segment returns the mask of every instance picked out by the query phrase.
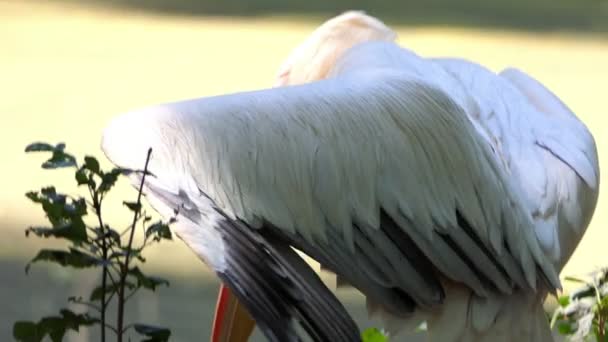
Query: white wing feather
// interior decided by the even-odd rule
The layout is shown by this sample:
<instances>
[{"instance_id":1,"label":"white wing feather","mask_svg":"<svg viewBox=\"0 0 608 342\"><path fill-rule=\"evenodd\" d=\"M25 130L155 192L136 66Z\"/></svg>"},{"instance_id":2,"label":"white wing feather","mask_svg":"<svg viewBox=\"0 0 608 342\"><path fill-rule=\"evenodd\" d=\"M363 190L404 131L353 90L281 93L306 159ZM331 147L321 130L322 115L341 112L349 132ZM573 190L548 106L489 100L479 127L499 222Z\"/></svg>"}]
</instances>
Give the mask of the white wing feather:
<instances>
[{"instance_id":1,"label":"white wing feather","mask_svg":"<svg viewBox=\"0 0 608 342\"><path fill-rule=\"evenodd\" d=\"M580 179L584 181L590 190L597 189L598 178L597 155L593 138L582 122L551 92L531 77L518 70L511 68L497 74L475 63L459 59L445 58L433 60L458 79L467 88L479 107L478 125L489 136L495 150L502 155L510 171L510 176L518 186L526 202L525 206L533 216L536 234L542 247L556 265L562 265L572 252L572 246L582 237L582 232L565 240L559 238L563 231L571 229L579 230L588 224L585 220L591 216L594 206L583 202L578 193L566 194L581 189ZM559 220L560 212L584 207L586 213L568 215L570 221L566 228ZM560 250L567 245L566 251ZM598 191L589 191L590 195Z\"/></svg>"},{"instance_id":2,"label":"white wing feather","mask_svg":"<svg viewBox=\"0 0 608 342\"><path fill-rule=\"evenodd\" d=\"M485 295L487 290L471 268L438 234L448 236L463 248L472 244L470 238L459 226L455 210L462 212L484 245L505 265L510 262L502 246L508 245L529 286L536 288L538 266L554 287L560 286L557 274L538 246L530 213L521 205L525 202L505 170L496 160L490 147L478 134L463 109L443 91L410 73L372 70L305 85L179 102L134 112L118 118L105 132L103 147L110 159L120 166L132 167L133 158L150 146L155 150L151 171L170 184L192 192L191 184L179 185L182 180L191 180L229 214L254 224L268 221L292 234L299 234L319 248L353 248L353 224L362 227L371 237L378 228L380 208L384 209L418 245L444 275L470 286L477 294ZM429 303L434 301L415 273L392 279L406 289L418 302ZM474 262L503 292L511 289L498 271L480 252ZM153 131L154 138L141 142L141 149L125 143L124 129ZM327 245L327 230L336 229L343 235L342 245Z\"/></svg>"}]
</instances>

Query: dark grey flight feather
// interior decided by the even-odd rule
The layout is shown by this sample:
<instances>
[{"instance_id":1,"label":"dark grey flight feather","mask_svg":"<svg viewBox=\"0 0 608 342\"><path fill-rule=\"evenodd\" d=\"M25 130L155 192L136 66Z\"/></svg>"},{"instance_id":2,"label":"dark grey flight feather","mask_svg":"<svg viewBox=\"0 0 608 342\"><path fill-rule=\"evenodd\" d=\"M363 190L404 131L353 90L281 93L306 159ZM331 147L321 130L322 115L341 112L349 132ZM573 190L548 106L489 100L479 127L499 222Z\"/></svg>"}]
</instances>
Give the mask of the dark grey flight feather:
<instances>
[{"instance_id":1,"label":"dark grey flight feather","mask_svg":"<svg viewBox=\"0 0 608 342\"><path fill-rule=\"evenodd\" d=\"M403 260L407 260L424 280L428 288L436 294L438 304L442 302L445 295L434 266L407 234L407 233L394 222L387 213L382 210L381 214L380 231L375 231L374 234L385 234L394 246L375 246L373 240L369 239L369 232L357 226L353 226L353 233L356 243L354 252L341 248L343 244L341 235L335 229L326 230L328 240L326 248L312 244L300 235L290 234L286 231L274 226L270 223L265 224L266 228L281 236L292 245L310 256L319 262L323 268L336 274L341 283L347 283L358 289L374 302L380 304L388 312L396 316L405 317L412 313L418 305L409 294L397 283L391 283L392 274L386 274L383 270L375 266L379 259L383 261L385 249L391 247L401 253ZM376 251L373 256L369 254L370 248ZM392 272L400 272L398 268ZM369 277L372 271L373 276Z\"/></svg>"},{"instance_id":2,"label":"dark grey flight feather","mask_svg":"<svg viewBox=\"0 0 608 342\"><path fill-rule=\"evenodd\" d=\"M245 306L268 339L279 342L300 340L295 327L295 322L299 323L314 341L360 341L359 331L357 326L343 306L304 260L285 242L263 230L253 230L243 221L226 218L219 222L218 230L222 233L227 249L226 259L227 265L226 270L217 273L222 280L236 295Z\"/></svg>"},{"instance_id":3,"label":"dark grey flight feather","mask_svg":"<svg viewBox=\"0 0 608 342\"><path fill-rule=\"evenodd\" d=\"M201 227L201 229L216 229L221 235L224 243L226 268L219 270L214 270L218 276L246 308L268 340L276 342L302 341L295 326L299 324L313 341L322 342L326 341L345 342L361 341L359 329L344 307L330 290L326 287L312 268L290 247L289 242L285 241L268 229L254 229L242 220L229 218L221 209L214 207L221 217L214 227ZM180 216L196 224L201 224L202 215L195 203L184 190L174 194L148 183L146 192L152 194L171 208L178 208ZM209 198L202 191L199 195Z\"/></svg>"}]
</instances>

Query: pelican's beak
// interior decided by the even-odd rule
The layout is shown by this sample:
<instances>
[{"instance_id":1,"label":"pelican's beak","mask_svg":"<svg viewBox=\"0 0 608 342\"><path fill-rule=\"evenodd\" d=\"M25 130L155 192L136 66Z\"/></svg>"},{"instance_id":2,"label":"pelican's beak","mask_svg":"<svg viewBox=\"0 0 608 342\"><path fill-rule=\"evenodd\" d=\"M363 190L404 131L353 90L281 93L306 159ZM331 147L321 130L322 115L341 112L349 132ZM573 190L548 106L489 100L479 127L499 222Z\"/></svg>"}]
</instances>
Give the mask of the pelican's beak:
<instances>
[{"instance_id":1,"label":"pelican's beak","mask_svg":"<svg viewBox=\"0 0 608 342\"><path fill-rule=\"evenodd\" d=\"M222 284L220 287L216 307L211 336L211 342L247 342L255 326L255 322L233 294L228 287Z\"/></svg>"}]
</instances>

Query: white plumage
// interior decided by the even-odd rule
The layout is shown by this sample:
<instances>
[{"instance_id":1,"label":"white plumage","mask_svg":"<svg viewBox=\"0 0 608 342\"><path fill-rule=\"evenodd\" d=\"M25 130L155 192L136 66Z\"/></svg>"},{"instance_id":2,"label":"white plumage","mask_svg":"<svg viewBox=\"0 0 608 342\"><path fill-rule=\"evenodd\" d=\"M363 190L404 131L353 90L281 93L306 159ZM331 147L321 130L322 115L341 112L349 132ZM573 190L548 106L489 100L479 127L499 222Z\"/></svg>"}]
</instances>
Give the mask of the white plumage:
<instances>
[{"instance_id":1,"label":"white plumage","mask_svg":"<svg viewBox=\"0 0 608 342\"><path fill-rule=\"evenodd\" d=\"M176 205L195 212L197 218L183 214L174 228L189 246L219 274L230 271L229 251L238 250L222 232L221 221L243 222L262 237L268 229L280 232L283 243L299 247L367 295L369 309L383 314L392 329L427 318L431 337L438 341L467 340L507 340L538 341L550 337L541 306L546 293L560 287L558 274L576 246L590 220L597 200L599 172L594 139L575 115L541 84L517 69L509 69L497 74L465 60L422 58L390 41L395 35L386 34L374 42L353 41L353 48L334 51L327 72L297 79L295 69L310 57L301 46L281 70L279 84L314 82L299 85L171 103L130 112L113 120L104 133L103 150L117 166L140 168L148 147L154 149L150 169L156 176L146 188L152 206L168 217Z\"/></svg>"}]
</instances>

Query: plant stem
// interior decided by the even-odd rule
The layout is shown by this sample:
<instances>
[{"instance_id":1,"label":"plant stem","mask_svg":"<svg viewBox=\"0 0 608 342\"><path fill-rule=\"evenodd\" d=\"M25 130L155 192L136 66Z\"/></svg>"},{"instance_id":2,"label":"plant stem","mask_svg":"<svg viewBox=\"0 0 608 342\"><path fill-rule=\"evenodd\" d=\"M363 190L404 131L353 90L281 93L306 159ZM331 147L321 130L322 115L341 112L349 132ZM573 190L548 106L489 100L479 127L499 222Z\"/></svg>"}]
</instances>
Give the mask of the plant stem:
<instances>
[{"instance_id":1,"label":"plant stem","mask_svg":"<svg viewBox=\"0 0 608 342\"><path fill-rule=\"evenodd\" d=\"M130 255L135 229L141 209L141 199L146 175L148 171L148 166L152 151L151 147L148 151L141 181L139 186L137 200L136 204L137 208L134 215L127 247L124 264L122 263L118 293L117 332L117 341L122 342L123 337L125 293L125 283L129 268Z\"/></svg>"},{"instance_id":2,"label":"plant stem","mask_svg":"<svg viewBox=\"0 0 608 342\"><path fill-rule=\"evenodd\" d=\"M93 190L93 203L96 214L100 228L101 232L102 240L102 245L101 245L104 264L102 270L102 287L100 315L101 315L101 341L104 342L106 341L106 310L107 306L106 299L106 292L108 271L106 263L108 256L108 248L106 239L105 234L105 229L102 218L101 201L97 192Z\"/></svg>"},{"instance_id":3,"label":"plant stem","mask_svg":"<svg viewBox=\"0 0 608 342\"><path fill-rule=\"evenodd\" d=\"M604 327L606 322L604 320L604 316L600 309L598 321L598 333L597 340L601 342L603 342L604 341L605 331Z\"/></svg>"}]
</instances>

